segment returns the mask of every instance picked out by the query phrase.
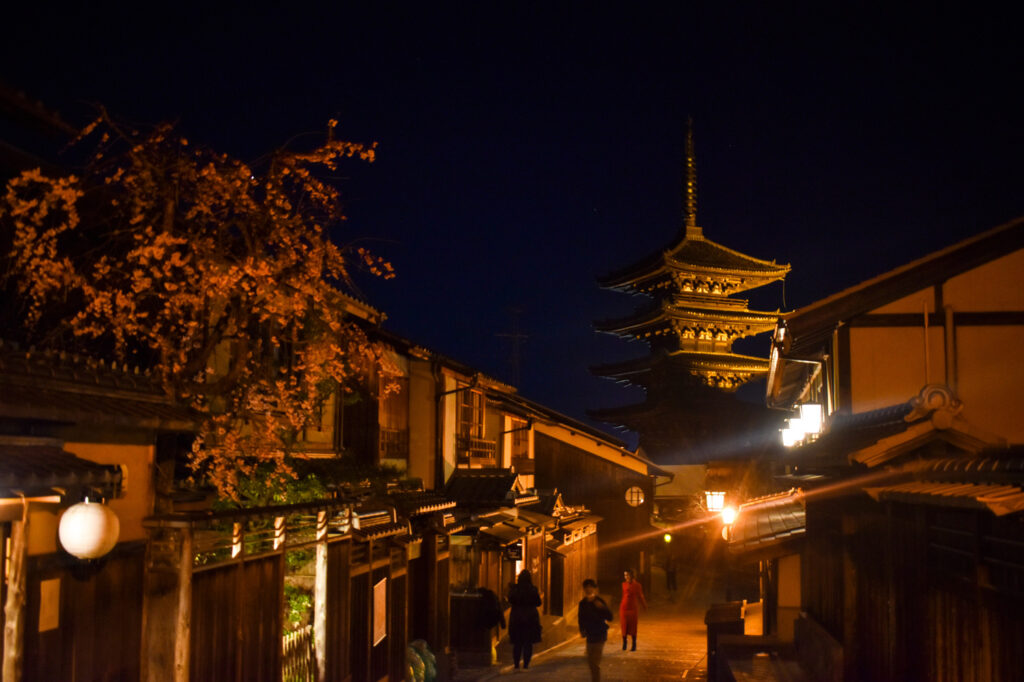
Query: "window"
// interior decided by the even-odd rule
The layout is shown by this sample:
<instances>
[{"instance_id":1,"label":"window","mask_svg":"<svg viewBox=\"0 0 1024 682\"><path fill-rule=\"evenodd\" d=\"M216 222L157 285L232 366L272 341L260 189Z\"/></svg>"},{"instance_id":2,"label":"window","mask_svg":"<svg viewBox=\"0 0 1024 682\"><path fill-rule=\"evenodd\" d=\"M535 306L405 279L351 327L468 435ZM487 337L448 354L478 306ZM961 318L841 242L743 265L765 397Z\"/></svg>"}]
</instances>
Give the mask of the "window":
<instances>
[{"instance_id":1,"label":"window","mask_svg":"<svg viewBox=\"0 0 1024 682\"><path fill-rule=\"evenodd\" d=\"M409 415L409 377L378 379L378 395L379 455L381 459L407 459L409 452L408 423Z\"/></svg>"},{"instance_id":2,"label":"window","mask_svg":"<svg viewBox=\"0 0 1024 682\"><path fill-rule=\"evenodd\" d=\"M644 503L645 499L645 495L643 489L638 486L630 486L625 493L625 499L627 504L632 507L638 507Z\"/></svg>"},{"instance_id":3,"label":"window","mask_svg":"<svg viewBox=\"0 0 1024 682\"><path fill-rule=\"evenodd\" d=\"M464 438L484 438L484 416L485 398L482 392L469 389L459 391L458 435Z\"/></svg>"}]
</instances>

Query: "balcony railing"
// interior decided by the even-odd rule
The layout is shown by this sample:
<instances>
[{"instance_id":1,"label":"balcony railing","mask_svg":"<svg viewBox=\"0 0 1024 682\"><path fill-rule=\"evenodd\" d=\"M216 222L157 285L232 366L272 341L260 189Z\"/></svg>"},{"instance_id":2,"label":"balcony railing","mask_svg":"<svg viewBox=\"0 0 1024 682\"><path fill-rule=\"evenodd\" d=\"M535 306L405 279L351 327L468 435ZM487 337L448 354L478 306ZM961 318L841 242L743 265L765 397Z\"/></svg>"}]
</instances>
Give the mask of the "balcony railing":
<instances>
[{"instance_id":1,"label":"balcony railing","mask_svg":"<svg viewBox=\"0 0 1024 682\"><path fill-rule=\"evenodd\" d=\"M381 459L407 459L409 451L409 434L408 429L390 429L381 427L379 430L379 450Z\"/></svg>"},{"instance_id":2,"label":"balcony railing","mask_svg":"<svg viewBox=\"0 0 1024 682\"><path fill-rule=\"evenodd\" d=\"M495 441L460 435L456 435L456 452L459 463L474 466L497 466L497 446Z\"/></svg>"}]
</instances>

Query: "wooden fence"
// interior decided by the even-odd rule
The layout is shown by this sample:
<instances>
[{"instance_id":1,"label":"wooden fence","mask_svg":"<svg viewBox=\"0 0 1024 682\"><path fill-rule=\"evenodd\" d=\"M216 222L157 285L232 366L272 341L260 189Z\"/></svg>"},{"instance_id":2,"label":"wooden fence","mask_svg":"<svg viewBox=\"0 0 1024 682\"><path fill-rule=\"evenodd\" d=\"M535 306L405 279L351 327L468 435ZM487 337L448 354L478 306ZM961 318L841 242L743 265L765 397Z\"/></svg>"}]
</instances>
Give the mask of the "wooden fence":
<instances>
[{"instance_id":1,"label":"wooden fence","mask_svg":"<svg viewBox=\"0 0 1024 682\"><path fill-rule=\"evenodd\" d=\"M219 513L178 514L146 519L150 535L146 554L143 678L146 682L202 680L246 682L306 680L396 681L404 679L406 648L410 626L422 627L434 646L447 644L447 618L436 620L435 614L447 615L447 557L432 530L425 531L430 549L421 557L420 540L409 537L409 523L396 521L391 511L357 513L350 503L326 502ZM314 565L313 573L289 578L312 585L312 622L295 635L284 636L286 564L296 553L304 566ZM416 561L428 562L417 570L432 579L430 598L419 604L431 617L410 612L409 571L411 548L416 548Z\"/></svg>"},{"instance_id":2,"label":"wooden fence","mask_svg":"<svg viewBox=\"0 0 1024 682\"><path fill-rule=\"evenodd\" d=\"M293 632L286 633L283 638L282 682L316 682L317 678L314 645L313 626L309 624Z\"/></svg>"}]
</instances>

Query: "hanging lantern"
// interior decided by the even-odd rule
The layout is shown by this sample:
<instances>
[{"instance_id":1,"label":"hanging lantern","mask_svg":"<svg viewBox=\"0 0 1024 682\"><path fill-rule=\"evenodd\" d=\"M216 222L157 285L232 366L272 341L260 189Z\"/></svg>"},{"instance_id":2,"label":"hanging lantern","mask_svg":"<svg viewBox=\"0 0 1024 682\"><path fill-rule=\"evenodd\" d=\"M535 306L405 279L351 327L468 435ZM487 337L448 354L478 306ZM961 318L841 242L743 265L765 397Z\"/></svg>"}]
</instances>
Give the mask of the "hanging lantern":
<instances>
[{"instance_id":1,"label":"hanging lantern","mask_svg":"<svg viewBox=\"0 0 1024 682\"><path fill-rule=\"evenodd\" d=\"M719 491L705 491L706 509L711 512L718 512L722 510L724 506L725 496L725 492Z\"/></svg>"},{"instance_id":2,"label":"hanging lantern","mask_svg":"<svg viewBox=\"0 0 1024 682\"><path fill-rule=\"evenodd\" d=\"M799 406L800 421L803 429L806 434L816 435L821 433L823 422L823 410L821 404L813 403L804 403Z\"/></svg>"},{"instance_id":3,"label":"hanging lantern","mask_svg":"<svg viewBox=\"0 0 1024 682\"><path fill-rule=\"evenodd\" d=\"M58 530L60 543L69 554L81 559L94 559L104 556L113 549L117 542L119 534L119 521L115 513L106 505L99 503L92 503L87 501L70 506L61 517Z\"/></svg>"}]
</instances>

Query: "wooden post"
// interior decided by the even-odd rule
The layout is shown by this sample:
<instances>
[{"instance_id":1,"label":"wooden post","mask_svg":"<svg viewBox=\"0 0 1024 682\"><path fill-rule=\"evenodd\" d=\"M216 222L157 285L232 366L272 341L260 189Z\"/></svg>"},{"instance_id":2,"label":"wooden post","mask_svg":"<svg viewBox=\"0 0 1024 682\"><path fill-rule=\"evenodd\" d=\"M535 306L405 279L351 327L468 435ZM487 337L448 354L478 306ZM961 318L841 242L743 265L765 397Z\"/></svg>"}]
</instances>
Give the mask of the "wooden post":
<instances>
[{"instance_id":1,"label":"wooden post","mask_svg":"<svg viewBox=\"0 0 1024 682\"><path fill-rule=\"evenodd\" d=\"M190 662L190 636L192 589L192 529L186 526L173 528L156 527L149 528L144 579L141 678L144 682L188 682Z\"/></svg>"},{"instance_id":2,"label":"wooden post","mask_svg":"<svg viewBox=\"0 0 1024 682\"><path fill-rule=\"evenodd\" d=\"M29 518L29 503L23 499L22 517L20 521L13 521L11 531L10 560L7 579L7 597L5 607L4 643L2 677L3 682L21 682L23 659L26 583L27 534Z\"/></svg>"},{"instance_id":3,"label":"wooden post","mask_svg":"<svg viewBox=\"0 0 1024 682\"><path fill-rule=\"evenodd\" d=\"M326 649L328 640L327 623L328 578L327 511L319 511L317 515L314 598L313 630L317 672L316 680L327 680L327 653Z\"/></svg>"}]
</instances>

